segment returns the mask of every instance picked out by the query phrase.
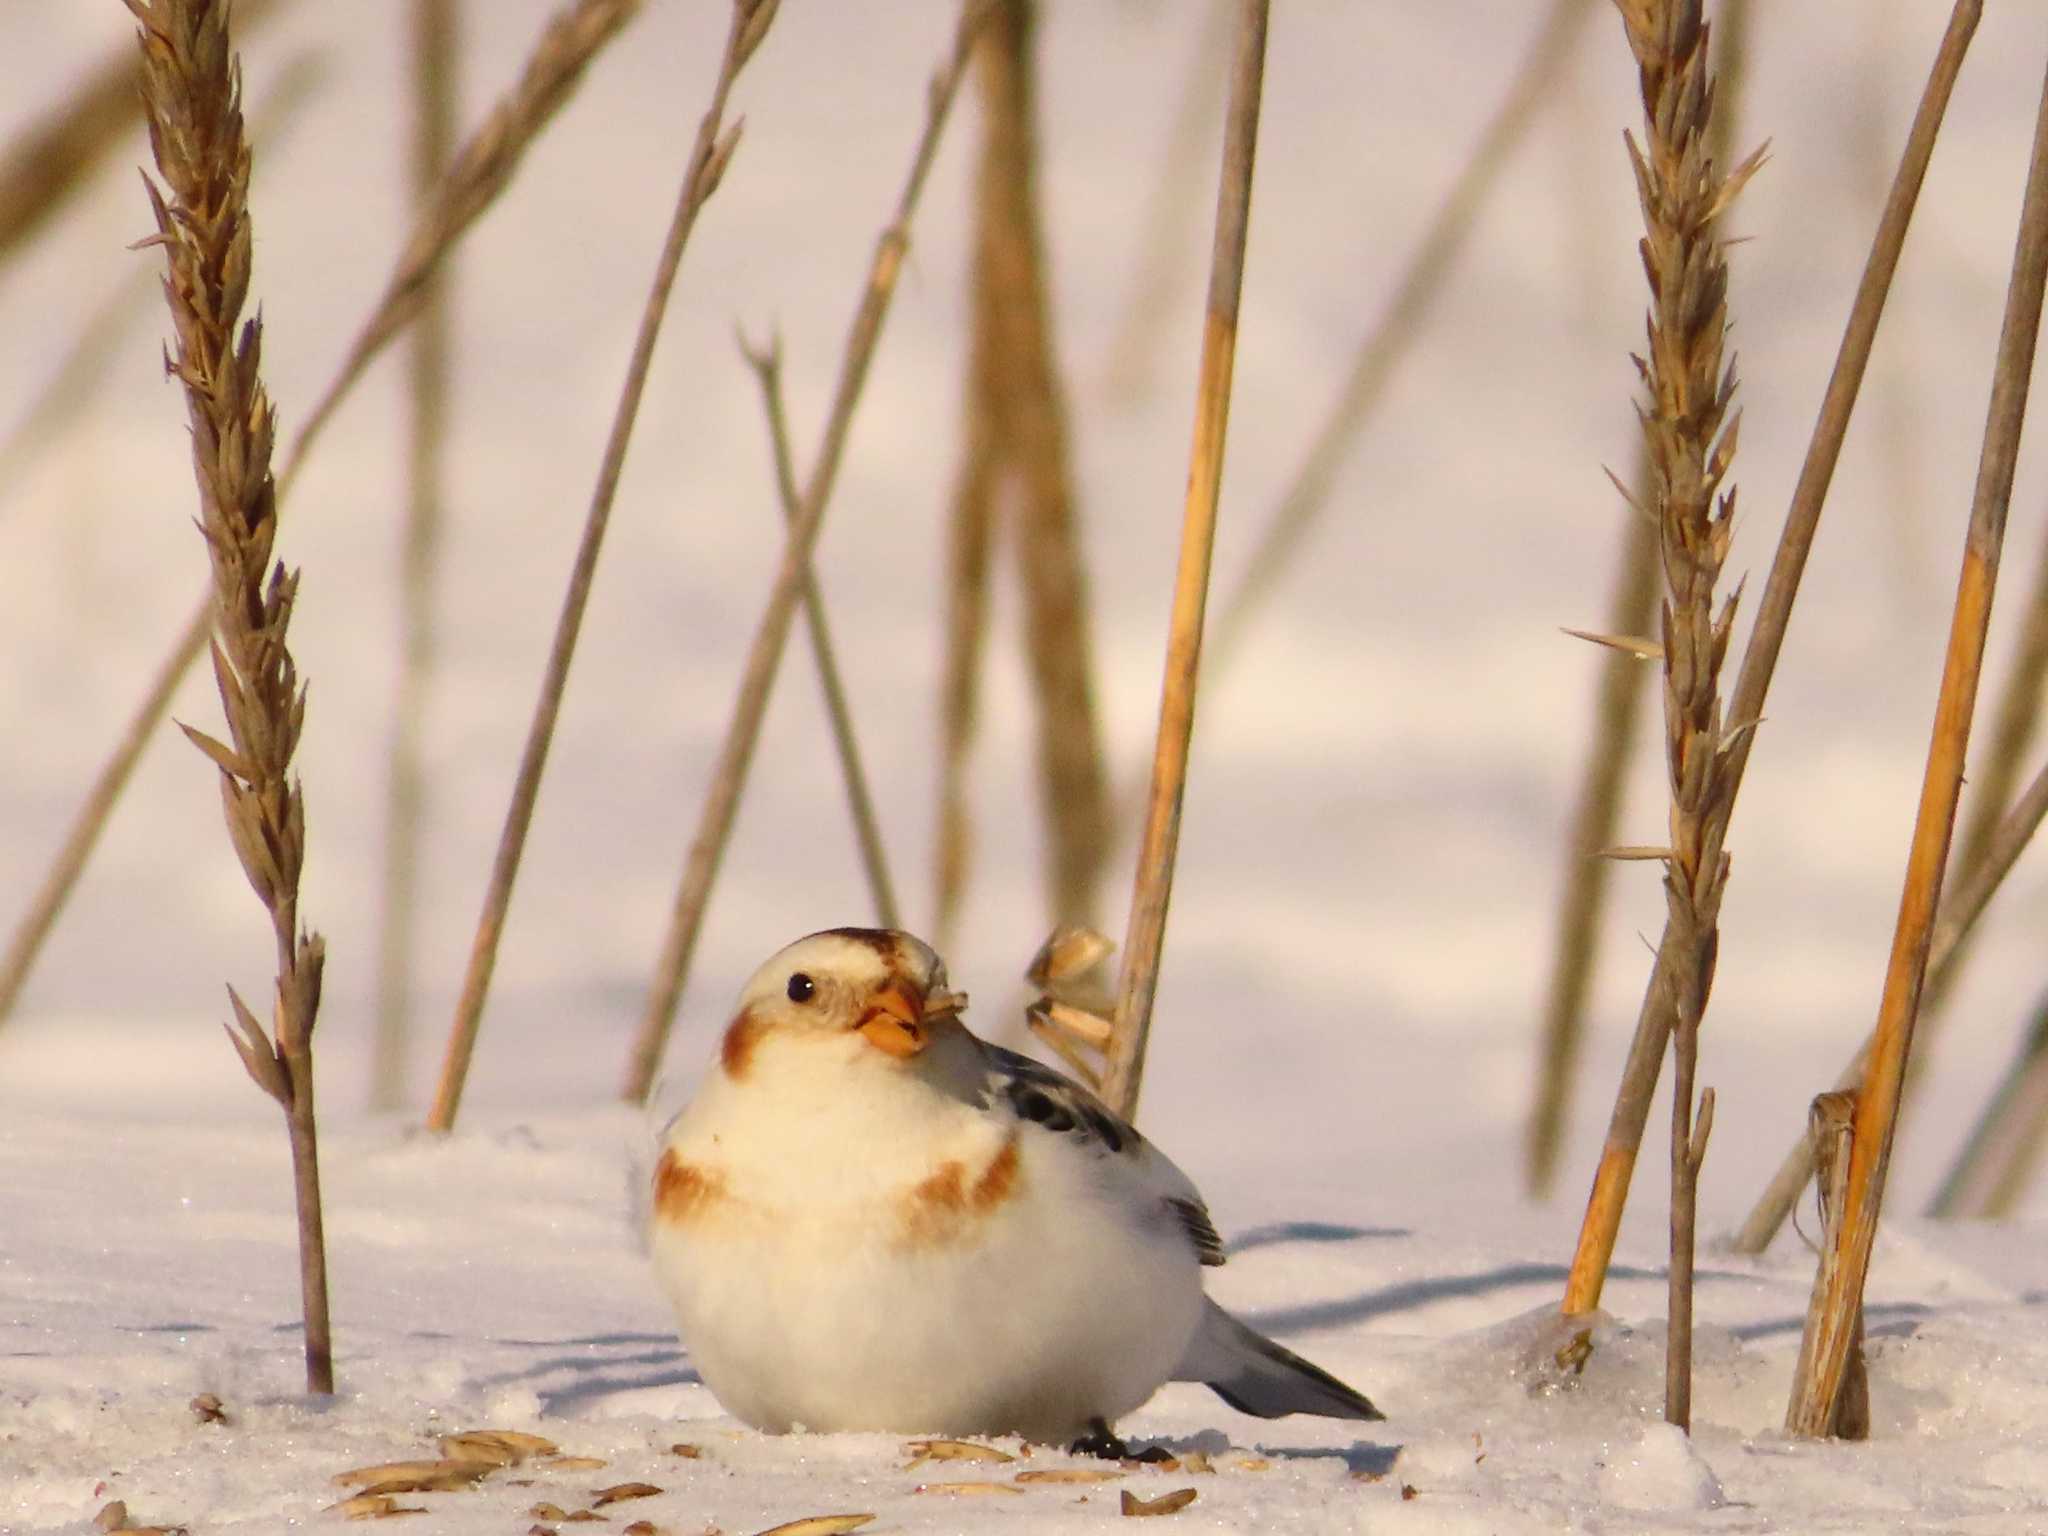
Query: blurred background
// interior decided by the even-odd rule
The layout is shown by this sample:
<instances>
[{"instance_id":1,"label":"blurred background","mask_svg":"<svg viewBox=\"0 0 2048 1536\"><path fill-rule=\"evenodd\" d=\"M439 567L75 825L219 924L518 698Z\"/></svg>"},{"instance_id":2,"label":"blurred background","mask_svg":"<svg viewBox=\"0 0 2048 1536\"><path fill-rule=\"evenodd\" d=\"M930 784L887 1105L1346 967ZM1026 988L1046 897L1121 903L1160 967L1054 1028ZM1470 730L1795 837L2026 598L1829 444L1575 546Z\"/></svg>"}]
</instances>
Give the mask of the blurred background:
<instances>
[{"instance_id":1,"label":"blurred background","mask_svg":"<svg viewBox=\"0 0 2048 1536\"><path fill-rule=\"evenodd\" d=\"M1632 65L1617 17L1577 4L1538 80L1525 135L1500 162L1323 506L1265 605L1205 675L1144 1121L1198 1177L1234 1168L1294 1214L1364 1209L1421 1225L1487 1220L1519 1198L1569 832L1603 667L1628 665L1559 632L1605 628L1628 514L1602 469L1633 473L1640 220L1621 138L1639 120ZM941 3L789 1L733 102L745 136L683 265L637 427L507 928L466 1105L484 1124L614 1094L779 546L780 516L757 391L733 339L780 334L801 475L822 422L873 241L890 214L955 12ZM1718 1089L1702 1220L1724 1228L1751 1198L1875 1014L1932 710L2018 209L2048 15L1992 7L1961 77L1828 507L1728 846L1734 852L1700 1080ZM718 58L724 8L654 0L595 64L450 267L453 359L429 688L406 1118L429 1092L642 298ZM0 921L12 926L205 578L182 407L162 369L139 121L0 259ZM1045 5L1036 35L1037 180L1105 770L1119 817L1150 752L1192 412L1228 31L1207 0ZM1286 5L1273 18L1215 583L1230 591L1545 25L1547 7ZM1772 148L1728 221L1743 411L1732 576L1757 595L1896 156L1945 17L1889 3L1752 8L1734 77L1738 150ZM949 512L963 453L980 94L959 106L917 222L816 558L909 927L933 920ZM268 1114L216 1032L231 979L253 1001L272 969L265 922L223 838L206 761L165 730L110 825L0 1038L0 1102L74 1108L126 1122ZM293 647L312 690L301 757L311 846L302 907L330 942L319 1042L323 1113L366 1114L407 502L404 348L394 348L310 455L285 514L280 554L304 572ZM410 222L407 6L280 4L243 38L264 372L288 438L375 302ZM735 990L761 957L810 928L871 920L811 663L800 632L788 654L668 1057L671 1102L693 1081ZM947 954L984 1033L1020 1035L1021 973L1050 920L1035 716L1015 549L1006 521L993 564L983 701L970 761L971 865ZM1894 1162L1897 1209L1918 1210L2017 1046L2043 983L2048 878L2023 860L1987 915ZM1665 906L1655 865L1618 866L1599 926L1588 1030L1552 1200L1562 1263L1593 1162ZM0 3L0 143L13 143L133 46L123 8ZM541 0L464 6L457 59L459 131L509 86L550 10ZM2039 453L2023 454L1978 751L2048 532ZM1664 838L1655 689L1630 759L1620 841ZM97 314L112 339L75 407L16 433ZM1654 1249L1663 1225L1663 1132L1654 1121L1629 1241ZM1094 915L1121 934L1133 839L1122 835ZM1403 1192L1411 1169L1473 1194L1470 1211L1422 1211ZM194 674L172 709L217 729L211 681ZM313 73L300 101L262 122L278 81Z\"/></svg>"}]
</instances>

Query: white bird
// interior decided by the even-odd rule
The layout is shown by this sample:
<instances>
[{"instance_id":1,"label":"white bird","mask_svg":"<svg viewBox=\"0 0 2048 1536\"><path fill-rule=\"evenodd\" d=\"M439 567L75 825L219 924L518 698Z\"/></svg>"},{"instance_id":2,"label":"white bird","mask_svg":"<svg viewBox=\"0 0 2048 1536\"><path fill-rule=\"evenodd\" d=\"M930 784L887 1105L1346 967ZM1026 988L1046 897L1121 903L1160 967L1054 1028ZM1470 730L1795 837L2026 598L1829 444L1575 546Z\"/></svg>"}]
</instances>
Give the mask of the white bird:
<instances>
[{"instance_id":1,"label":"white bird","mask_svg":"<svg viewBox=\"0 0 2048 1536\"><path fill-rule=\"evenodd\" d=\"M1203 1381L1235 1408L1264 1418L1299 1412L1360 1421L1383 1417L1364 1396L1235 1319L1204 1295L1201 1267L1224 1263L1223 1247L1197 1190L1177 1167L1079 1085L1035 1061L981 1041L963 1026L939 956L908 933L846 928L811 935L780 951L752 976L699 1092L666 1129L650 1206L652 1255L696 1370L728 1412L763 1430L1019 1435L1121 1455L1110 1426L1169 1380Z\"/></svg>"}]
</instances>

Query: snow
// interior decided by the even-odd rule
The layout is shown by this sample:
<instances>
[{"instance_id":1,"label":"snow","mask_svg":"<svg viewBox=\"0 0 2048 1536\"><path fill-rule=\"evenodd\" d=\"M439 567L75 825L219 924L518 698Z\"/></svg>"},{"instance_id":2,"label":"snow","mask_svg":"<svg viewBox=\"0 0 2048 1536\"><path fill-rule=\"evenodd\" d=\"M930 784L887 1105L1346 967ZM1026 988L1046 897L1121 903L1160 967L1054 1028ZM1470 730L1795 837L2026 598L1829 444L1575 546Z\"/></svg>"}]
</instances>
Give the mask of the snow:
<instances>
[{"instance_id":1,"label":"snow","mask_svg":"<svg viewBox=\"0 0 2048 1536\"><path fill-rule=\"evenodd\" d=\"M662 1113L613 1101L756 604L777 551L755 393L730 338L735 320L785 343L799 456L807 462L874 231L892 202L951 10L791 4L739 93L747 135L684 267L627 468L458 1131L433 1141L413 1130L448 1015L593 468L723 21L716 6L650 6L464 248L444 639L428 741L431 803L411 1112L365 1111L384 750L394 657L396 510L402 502L401 369L381 364L334 426L293 497L281 550L305 570L294 632L312 698L302 763L312 838L304 911L332 947L318 1045L340 1394L300 1392L296 1261L284 1136L218 1036L224 979L260 997L269 943L233 865L207 767L175 741L147 758L0 1046L0 1532L88 1530L118 1498L135 1522L260 1532L338 1523L336 1473L436 1453L436 1436L475 1427L545 1435L584 1467L527 1463L474 1488L398 1497L450 1533L521 1531L623 1482L663 1490L601 1512L617 1527L750 1532L806 1514L871 1512L878 1531L1096 1529L1120 1494L1198 1494L1174 1530L1584 1532L2048 1530L2048 1195L2007 1226L1943 1226L1918 1218L2040 987L2038 861L2023 862L1988 917L1897 1159L1868 1299L1873 1439L1797 1444L1779 1433L1812 1261L1795 1237L1738 1259L1718 1243L1873 1016L1947 618L2048 18L1993 7L1962 79L1817 548L1730 842L1734 868L1701 1079L1720 1095L1702 1197L1695 1434L1662 1427L1664 1172L1655 1128L1582 1375L1545 1362L1585 1181L1663 907L1653 871L1623 869L1604 934L1565 1176L1553 1200L1518 1193L1521 1123L1595 658L1558 626L1601 627L1619 512L1600 465L1626 468L1626 359L1641 333L1634 211L1618 130L1635 119L1626 49L1603 7L1344 473L1329 518L1241 654L1207 682L1142 1123L1206 1191L1233 1256L1213 1293L1370 1395L1391 1415L1371 1432L1311 1419L1262 1423L1174 1385L1121 1427L1195 1461L1115 1482L1013 1482L1073 1459L1008 1443L1018 1462L913 1464L889 1436L764 1438L728 1420L692 1377L635 1237L635 1192ZM1513 67L1526 35L1490 3L1278 8L1266 93L1217 585L1232 589L1257 529ZM1151 731L1186 445L1206 228L1188 231L1151 386L1135 398L1105 384L1112 339L1137 276L1142 216L1199 29L1180 6L1052 7L1042 29L1048 232L1094 590L1100 697L1120 780L1144 757ZM199 582L181 413L158 370L153 311L90 409L15 471L0 507L0 868L9 924ZM1759 8L1744 136L1773 142L1772 163L1742 196L1733 301L1746 407L1733 568L1757 591L1876 207L1941 18L1919 7ZM912 925L927 920L941 607L938 533L954 468L971 172L971 101L938 165L857 425L819 560ZM247 48L250 96L317 45L326 85L271 159L258 147L256 289L287 432L342 354L403 228L401 7L293 7ZM738 982L794 935L866 914L808 664L799 653L781 687L701 944L661 1105L687 1093ZM1042 935L1025 672L1006 576L998 585L970 908L947 959L985 1031L1014 1038L1016 977ZM83 316L146 258L122 247L144 231L139 137L58 226L0 271L0 424L16 419ZM0 130L11 131L119 45L128 23L114 3L0 12ZM545 0L470 7L465 97L472 114L513 75ZM2001 684L2048 502L2037 454L2023 457L1991 687ZM1647 751L1631 776L1629 841L1654 841L1661 772ZM175 712L203 726L215 715L195 678ZM205 1423L188 1405L214 1393L227 1414Z\"/></svg>"}]
</instances>

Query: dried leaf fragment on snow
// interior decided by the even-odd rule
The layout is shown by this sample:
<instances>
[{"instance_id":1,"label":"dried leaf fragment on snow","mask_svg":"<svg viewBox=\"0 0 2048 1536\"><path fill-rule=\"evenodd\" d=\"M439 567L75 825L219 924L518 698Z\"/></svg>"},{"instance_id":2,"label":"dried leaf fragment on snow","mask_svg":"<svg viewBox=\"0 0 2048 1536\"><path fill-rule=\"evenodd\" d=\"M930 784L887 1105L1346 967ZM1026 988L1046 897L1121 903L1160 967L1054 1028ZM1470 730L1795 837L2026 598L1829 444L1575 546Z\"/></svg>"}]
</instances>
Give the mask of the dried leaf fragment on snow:
<instances>
[{"instance_id":1,"label":"dried leaf fragment on snow","mask_svg":"<svg viewBox=\"0 0 2048 1536\"><path fill-rule=\"evenodd\" d=\"M614 1503L637 1499L660 1494L665 1491L658 1486L643 1482L627 1482L596 1490L592 1496L592 1506L598 1509Z\"/></svg>"},{"instance_id":2,"label":"dried leaf fragment on snow","mask_svg":"<svg viewBox=\"0 0 2048 1536\"><path fill-rule=\"evenodd\" d=\"M1120 1491L1120 1511L1125 1517L1146 1517L1170 1515L1187 1507L1197 1500L1197 1489L1185 1488L1149 1500L1138 1497L1127 1489Z\"/></svg>"},{"instance_id":3,"label":"dried leaf fragment on snow","mask_svg":"<svg viewBox=\"0 0 2048 1536\"><path fill-rule=\"evenodd\" d=\"M905 1447L905 1452L913 1457L910 1466L914 1467L926 1461L956 1461L986 1463L1006 1463L1016 1461L1015 1456L994 1446L968 1441L948 1439L911 1440Z\"/></svg>"},{"instance_id":4,"label":"dried leaf fragment on snow","mask_svg":"<svg viewBox=\"0 0 2048 1536\"><path fill-rule=\"evenodd\" d=\"M351 1469L335 1475L331 1480L336 1486L361 1488L364 1492L391 1493L422 1491L443 1491L472 1485L494 1469L488 1464L447 1459L390 1462Z\"/></svg>"},{"instance_id":5,"label":"dried leaf fragment on snow","mask_svg":"<svg viewBox=\"0 0 2048 1536\"><path fill-rule=\"evenodd\" d=\"M823 1514L800 1518L757 1533L757 1536L844 1536L872 1522L877 1516L872 1513L842 1513L838 1514Z\"/></svg>"}]
</instances>

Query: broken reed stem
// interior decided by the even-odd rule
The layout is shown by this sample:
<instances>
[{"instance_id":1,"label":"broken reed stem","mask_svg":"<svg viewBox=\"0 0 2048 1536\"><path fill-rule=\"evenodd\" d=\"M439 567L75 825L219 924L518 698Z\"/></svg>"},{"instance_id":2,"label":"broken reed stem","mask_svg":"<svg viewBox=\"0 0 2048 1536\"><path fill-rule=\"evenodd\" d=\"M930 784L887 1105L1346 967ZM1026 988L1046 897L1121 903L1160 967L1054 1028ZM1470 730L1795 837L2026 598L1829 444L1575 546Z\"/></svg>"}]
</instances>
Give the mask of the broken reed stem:
<instances>
[{"instance_id":1,"label":"broken reed stem","mask_svg":"<svg viewBox=\"0 0 2048 1536\"><path fill-rule=\"evenodd\" d=\"M304 801L290 764L303 726L305 699L286 637L299 577L272 558L277 522L270 461L275 419L260 377L261 320L241 321L249 284L253 243L247 201L250 160L240 113L239 66L229 38L227 0L126 0L140 26L141 84L152 150L164 190L144 178L166 262L164 289L177 339L165 367L184 386L204 535L213 576L214 670L232 746L186 726L185 734L217 766L229 837L250 883L270 915L276 950L275 1002L269 1034L231 986L229 996L236 1022L227 1032L251 1077L286 1112L298 1214L308 1392L332 1393L333 1373L315 1119L312 1041L320 995L325 943L299 927L298 895L305 848Z\"/></svg>"},{"instance_id":2,"label":"broken reed stem","mask_svg":"<svg viewBox=\"0 0 2048 1536\"><path fill-rule=\"evenodd\" d=\"M873 802L857 742L849 704L814 569L806 565L801 598L822 695L839 760L860 859L879 927L894 929L902 925ZM802 509L781 383L781 352L779 338L762 350L742 344L742 353L755 375L762 395L778 496L786 527L793 526Z\"/></svg>"},{"instance_id":3,"label":"broken reed stem","mask_svg":"<svg viewBox=\"0 0 2048 1536\"><path fill-rule=\"evenodd\" d=\"M1642 713L1643 673L1627 659L1603 658L1596 699L1595 722L1585 761L1583 780L1566 845L1565 874L1551 978L1540 1031L1537 1081L1525 1143L1525 1182L1530 1198L1547 1198L1555 1182L1584 1035L1612 863L1598 854L1617 843L1626 772ZM1609 633L1628 637L1649 634L1658 590L1656 525L1630 507L1622 534L1620 563L1609 613ZM1746 70L1751 0L1726 0L1715 24L1715 110L1707 127L1711 158L1716 165L1732 163L1740 92ZM1631 483L1637 501L1648 501L1649 472L1640 443Z\"/></svg>"},{"instance_id":4,"label":"broken reed stem","mask_svg":"<svg viewBox=\"0 0 2048 1536\"><path fill-rule=\"evenodd\" d=\"M1816 1096L1810 1107L1807 1140L1810 1156L1819 1170L1819 1207L1822 1232L1820 1261L1809 1303L1809 1318L1823 1304L1838 1255L1835 1242L1845 1208L1855 1109L1855 1095L1833 1090ZM1847 1439L1867 1439L1869 1428L1868 1382L1863 1355L1863 1322L1860 1303L1854 1320L1843 1393L1830 1419L1827 1433Z\"/></svg>"},{"instance_id":5,"label":"broken reed stem","mask_svg":"<svg viewBox=\"0 0 2048 1536\"><path fill-rule=\"evenodd\" d=\"M1950 636L1898 920L1876 1026L1874 1055L1858 1097L1843 1220L1831 1249L1835 1262L1823 1304L1810 1312L1786 1423L1788 1433L1810 1436L1826 1435L1836 1411L1877 1227L1917 1010L1960 790L2048 276L2048 80L2044 80Z\"/></svg>"},{"instance_id":6,"label":"broken reed stem","mask_svg":"<svg viewBox=\"0 0 2048 1536\"><path fill-rule=\"evenodd\" d=\"M46 225L70 198L87 186L93 173L122 142L143 109L137 92L132 51L118 47L54 107L20 129L0 154L0 260ZM275 14L279 0L239 0L234 20L243 35Z\"/></svg>"},{"instance_id":7,"label":"broken reed stem","mask_svg":"<svg viewBox=\"0 0 2048 1536\"><path fill-rule=\"evenodd\" d=\"M897 207L879 237L842 357L833 401L801 503L801 514L788 531L777 573L748 654L734 706L685 865L621 1091L626 1102L644 1103L651 1091L738 804L766 708L861 393L908 248L910 224L980 25L987 15L987 0L969 0L963 5L947 56L927 88L925 121Z\"/></svg>"},{"instance_id":8,"label":"broken reed stem","mask_svg":"<svg viewBox=\"0 0 2048 1536\"><path fill-rule=\"evenodd\" d=\"M2044 766L1993 832L1978 863L1960 872L1954 885L1944 893L1929 949L1923 999L1933 998L1948 989L1967 940L1978 919L2048 813L2048 766ZM1802 1138L1787 1154L1732 1240L1736 1252L1761 1255L1781 1228L1814 1172L1810 1140ZM1860 1087L1874 1048L1874 1035L1868 1036L1835 1081L1835 1091L1855 1092ZM1928 1041L1940 1026L1941 1016L1928 1014L1924 1015L1915 1031L1922 1036L1922 1051L1909 1066L1906 1090L1910 1092ZM1936 1215L1956 1214L1937 1201Z\"/></svg>"},{"instance_id":9,"label":"broken reed stem","mask_svg":"<svg viewBox=\"0 0 2048 1536\"><path fill-rule=\"evenodd\" d=\"M516 877L604 537L667 303L699 211L717 188L738 145L742 123L721 132L727 95L772 25L780 0L732 0L731 20L709 106L700 121L640 321L566 589L489 879L427 1124L430 1131L451 1131L462 1095Z\"/></svg>"},{"instance_id":10,"label":"broken reed stem","mask_svg":"<svg viewBox=\"0 0 2048 1536\"><path fill-rule=\"evenodd\" d=\"M1093 684L1085 574L1078 543L1062 393L1054 350L1036 176L1033 0L997 0L975 53L984 107L975 219L973 336L970 352L965 460L961 474L952 519L955 544L975 553L950 562L955 575L981 583L950 599L961 619L948 634L963 651L946 659L943 720L954 734L942 740L943 783L938 838L939 933L951 932L965 884L970 828L964 782L982 647L988 540L1001 508L1014 507L1011 525L1021 572L1027 659L1037 707L1037 753L1042 811L1047 829L1047 904L1052 924L1090 922L1109 844L1110 811Z\"/></svg>"},{"instance_id":11,"label":"broken reed stem","mask_svg":"<svg viewBox=\"0 0 2048 1536\"><path fill-rule=\"evenodd\" d=\"M1236 29L1183 527L1170 621L1152 782L1118 981L1113 1033L1105 1053L1104 1097L1119 1115L1134 1117L1141 1086L1171 890L1193 725L1204 616L1220 493L1261 103L1269 11L1268 0L1241 0Z\"/></svg>"},{"instance_id":12,"label":"broken reed stem","mask_svg":"<svg viewBox=\"0 0 2048 1536\"><path fill-rule=\"evenodd\" d=\"M1330 497L1339 469L1420 335L1499 176L1554 93L1552 89L1583 23L1593 10L1592 0L1552 0L1506 92L1393 286L1389 299L1360 347L1341 391L1331 406L1297 472L1265 522L1235 587L1219 602L1209 644L1214 672L1238 653L1244 633L1277 586Z\"/></svg>"},{"instance_id":13,"label":"broken reed stem","mask_svg":"<svg viewBox=\"0 0 2048 1536\"><path fill-rule=\"evenodd\" d=\"M526 150L569 97L591 58L637 11L644 0L578 0L544 29L518 82L466 142L400 256L382 297L336 375L291 443L276 484L281 506L318 435L382 348L404 328L420 286L512 178ZM138 761L208 633L210 598L203 598L187 620L91 786L25 917L18 923L0 967L0 1022L9 1015L40 951Z\"/></svg>"},{"instance_id":14,"label":"broken reed stem","mask_svg":"<svg viewBox=\"0 0 2048 1536\"><path fill-rule=\"evenodd\" d=\"M1202 166L1210 124L1222 112L1234 7L1231 0L1207 0L1203 19L1183 78L1162 163L1150 183L1137 241L1138 255L1109 354L1106 393L1119 404L1133 404L1153 394L1153 377L1168 323L1184 299L1186 268L1182 262L1201 211ZM1177 7L1174 16L1179 21L1186 7Z\"/></svg>"},{"instance_id":15,"label":"broken reed stem","mask_svg":"<svg viewBox=\"0 0 2048 1536\"><path fill-rule=\"evenodd\" d=\"M436 652L433 598L441 535L450 366L450 274L442 269L427 281L409 343L408 502L402 538L400 569L400 666L394 702L386 804L383 891L379 909L377 1000L370 1075L371 1109L394 1111L402 1101L411 1016L421 826L426 789L420 750ZM422 202L431 195L445 173L455 140L458 42L457 0L411 0L411 60L415 107L410 159L411 185Z\"/></svg>"},{"instance_id":16,"label":"broken reed stem","mask_svg":"<svg viewBox=\"0 0 2048 1536\"><path fill-rule=\"evenodd\" d=\"M1725 360L1728 274L1717 222L1762 160L1759 153L1726 175L1712 158L1707 131L1715 101L1703 0L1620 0L1628 41L1637 62L1645 122L1644 141L1626 135L1645 222L1641 253L1651 295L1647 355L1635 360L1650 398L1640 410L1665 582L1661 629L1671 842L1664 861L1674 1026L1674 1076L1666 1420L1689 1429L1695 1189L1711 1120L1711 1098L1701 1100L1699 1132L1693 1131L1695 1053L1718 950L1718 915L1730 863L1725 850L1730 735L1723 727L1719 682L1737 604L1732 595L1717 602L1716 588L1732 534L1736 495L1722 487L1737 444L1739 417L1727 414L1737 384L1733 359Z\"/></svg>"},{"instance_id":17,"label":"broken reed stem","mask_svg":"<svg viewBox=\"0 0 2048 1536\"><path fill-rule=\"evenodd\" d=\"M2048 1130L2048 1000L2038 1002L2019 1053L2006 1071L1928 1210L1937 1219L2006 1219L2012 1215L2035 1170Z\"/></svg>"},{"instance_id":18,"label":"broken reed stem","mask_svg":"<svg viewBox=\"0 0 2048 1536\"><path fill-rule=\"evenodd\" d=\"M1863 271L1776 550L1727 715L1736 724L1725 771L1730 809L1741 782L1805 567L1917 199L1958 72L1981 13L1981 0L1957 0L1921 100ZM1673 934L1668 923L1646 988L1560 1307L1570 1316L1593 1311L1599 1304L1670 1031L1670 1003L1667 992Z\"/></svg>"}]
</instances>

